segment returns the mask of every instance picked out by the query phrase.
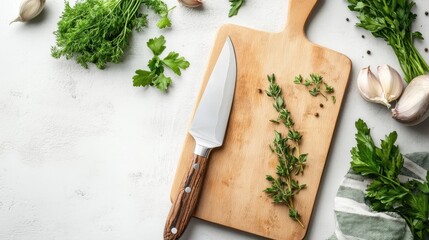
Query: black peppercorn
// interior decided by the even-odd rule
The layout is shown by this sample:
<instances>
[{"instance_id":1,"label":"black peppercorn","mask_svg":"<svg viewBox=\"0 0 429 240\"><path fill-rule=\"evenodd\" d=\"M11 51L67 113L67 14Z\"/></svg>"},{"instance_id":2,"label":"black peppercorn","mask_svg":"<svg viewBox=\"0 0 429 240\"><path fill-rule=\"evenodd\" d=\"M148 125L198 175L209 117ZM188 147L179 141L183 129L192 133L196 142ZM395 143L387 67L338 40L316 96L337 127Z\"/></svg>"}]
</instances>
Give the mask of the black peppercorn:
<instances>
[{"instance_id":1,"label":"black peppercorn","mask_svg":"<svg viewBox=\"0 0 429 240\"><path fill-rule=\"evenodd\" d=\"M346 21L349 22L350 21L349 18L346 18Z\"/></svg>"},{"instance_id":2,"label":"black peppercorn","mask_svg":"<svg viewBox=\"0 0 429 240\"><path fill-rule=\"evenodd\" d=\"M371 51L369 50L367 50L367 54L370 55L371 55Z\"/></svg>"}]
</instances>

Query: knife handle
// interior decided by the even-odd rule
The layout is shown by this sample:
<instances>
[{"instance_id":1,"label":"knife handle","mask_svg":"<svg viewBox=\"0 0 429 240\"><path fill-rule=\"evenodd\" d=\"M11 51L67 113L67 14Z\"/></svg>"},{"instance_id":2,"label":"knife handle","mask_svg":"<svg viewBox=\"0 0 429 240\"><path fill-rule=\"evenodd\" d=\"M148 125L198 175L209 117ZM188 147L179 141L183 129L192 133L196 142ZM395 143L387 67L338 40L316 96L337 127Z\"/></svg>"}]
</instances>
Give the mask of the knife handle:
<instances>
[{"instance_id":1,"label":"knife handle","mask_svg":"<svg viewBox=\"0 0 429 240\"><path fill-rule=\"evenodd\" d=\"M172 206L168 215L164 230L164 240L172 240L179 239L184 232L187 226L197 204L200 191L202 187L206 171L208 159L208 153L205 157L194 154L193 156L193 160L187 173L184 183L180 187L179 192L177 196L174 200Z\"/></svg>"}]
</instances>

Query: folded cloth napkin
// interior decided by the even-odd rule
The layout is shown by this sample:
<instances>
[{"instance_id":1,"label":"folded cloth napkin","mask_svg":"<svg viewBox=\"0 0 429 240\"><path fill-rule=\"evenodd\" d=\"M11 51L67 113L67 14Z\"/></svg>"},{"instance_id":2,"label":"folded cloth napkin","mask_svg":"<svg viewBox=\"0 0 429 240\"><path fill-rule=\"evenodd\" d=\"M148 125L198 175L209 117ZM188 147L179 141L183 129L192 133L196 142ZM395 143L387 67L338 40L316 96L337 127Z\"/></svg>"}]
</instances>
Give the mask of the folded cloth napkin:
<instances>
[{"instance_id":1,"label":"folded cloth napkin","mask_svg":"<svg viewBox=\"0 0 429 240\"><path fill-rule=\"evenodd\" d=\"M364 198L366 189L370 181L370 179L354 174L351 169L346 175L338 190L335 200L334 210L335 212L336 224L335 233L327 240L413 240L412 235L405 221L397 213L383 213L373 211L365 202ZM400 181L406 181L409 179L415 179L422 180L426 179L426 174L429 169L429 152L418 152L404 155L404 166L400 173L399 177Z\"/></svg>"}]
</instances>

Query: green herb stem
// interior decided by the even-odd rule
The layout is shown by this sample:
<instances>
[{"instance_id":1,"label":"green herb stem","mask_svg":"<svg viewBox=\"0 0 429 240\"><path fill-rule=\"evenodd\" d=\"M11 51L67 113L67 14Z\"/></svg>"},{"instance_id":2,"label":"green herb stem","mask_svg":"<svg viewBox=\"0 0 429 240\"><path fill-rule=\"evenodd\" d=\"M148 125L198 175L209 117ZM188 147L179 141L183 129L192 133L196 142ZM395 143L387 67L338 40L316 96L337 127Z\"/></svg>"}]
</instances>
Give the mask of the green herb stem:
<instances>
[{"instance_id":1,"label":"green herb stem","mask_svg":"<svg viewBox=\"0 0 429 240\"><path fill-rule=\"evenodd\" d=\"M268 174L266 178L272 185L272 186L264 190L269 196L273 198L273 202L277 204L285 204L289 209L289 216L301 226L304 228L299 212L295 209L294 202L294 196L307 186L304 184L300 185L293 175L303 174L307 158L307 154L300 155L299 145L302 140L302 136L294 127L294 123L291 116L291 113L287 110L280 86L275 81L275 74L267 77L270 84L268 90L266 91L267 95L272 98L274 102L273 106L278 114L277 120L271 120L271 122L277 123L282 123L287 128L288 132L287 136L283 137L281 133L275 131L275 137L272 145L270 145L271 150L276 154L278 162L277 169L277 179Z\"/></svg>"},{"instance_id":2,"label":"green herb stem","mask_svg":"<svg viewBox=\"0 0 429 240\"><path fill-rule=\"evenodd\" d=\"M371 32L374 37L381 38L391 46L405 75L405 79L408 83L417 76L422 75L429 71L429 66L422 57L413 44L414 39L424 40L421 32L412 32L412 25L415 20L417 15L412 12L415 2L411 0L347 0L349 4L349 9L358 13L358 17L359 21L356 25Z\"/></svg>"},{"instance_id":3,"label":"green herb stem","mask_svg":"<svg viewBox=\"0 0 429 240\"><path fill-rule=\"evenodd\" d=\"M401 39L393 39L397 42L389 42L389 45L391 45L396 55L401 68L405 75L405 80L409 83L414 77L426 74L429 70L429 66L421 55L415 47L412 42L413 42L412 38L405 38L402 42ZM408 51L404 51L405 48Z\"/></svg>"}]
</instances>

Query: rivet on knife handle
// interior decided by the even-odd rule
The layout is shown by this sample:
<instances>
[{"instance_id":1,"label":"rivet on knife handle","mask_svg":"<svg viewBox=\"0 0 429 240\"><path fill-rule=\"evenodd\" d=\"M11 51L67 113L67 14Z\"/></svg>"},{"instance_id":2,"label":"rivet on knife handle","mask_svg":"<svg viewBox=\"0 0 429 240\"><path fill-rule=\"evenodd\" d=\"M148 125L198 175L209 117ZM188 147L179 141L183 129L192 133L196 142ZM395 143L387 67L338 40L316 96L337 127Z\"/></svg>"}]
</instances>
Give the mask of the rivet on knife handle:
<instances>
[{"instance_id":1,"label":"rivet on knife handle","mask_svg":"<svg viewBox=\"0 0 429 240\"><path fill-rule=\"evenodd\" d=\"M164 240L174 240L180 238L185 230L189 221L192 216L198 201L199 194L202 187L207 167L209 150L208 148L205 156L200 156L196 154L193 155L193 161L192 161L184 182L181 186L178 194L170 210L164 230Z\"/></svg>"}]
</instances>

